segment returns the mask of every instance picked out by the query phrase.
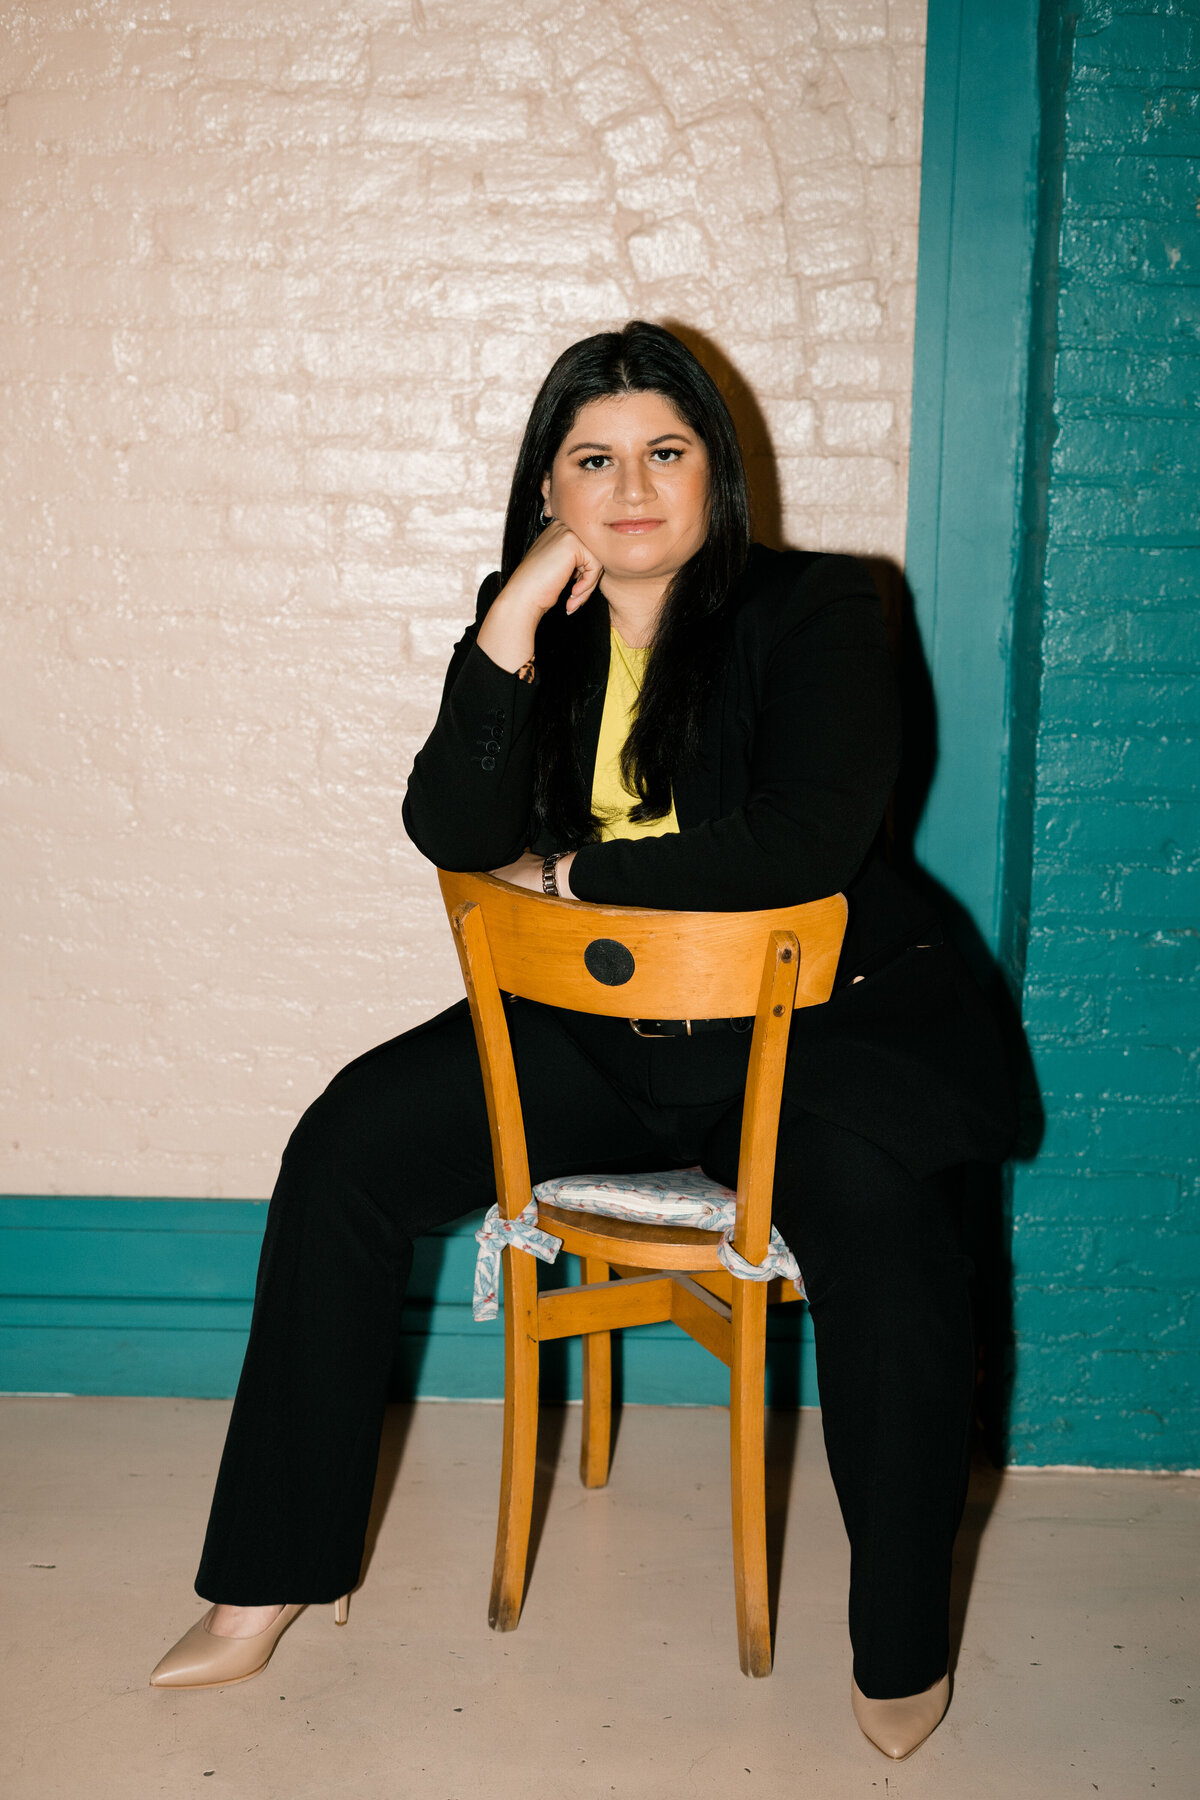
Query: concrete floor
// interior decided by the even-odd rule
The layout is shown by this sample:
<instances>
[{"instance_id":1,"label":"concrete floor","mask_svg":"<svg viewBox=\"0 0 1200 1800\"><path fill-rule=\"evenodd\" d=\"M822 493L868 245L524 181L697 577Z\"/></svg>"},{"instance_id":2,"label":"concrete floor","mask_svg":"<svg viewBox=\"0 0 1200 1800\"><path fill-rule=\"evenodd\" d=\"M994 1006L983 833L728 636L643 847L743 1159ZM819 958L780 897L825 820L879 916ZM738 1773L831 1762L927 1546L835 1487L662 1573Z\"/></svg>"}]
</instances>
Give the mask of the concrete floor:
<instances>
[{"instance_id":1,"label":"concrete floor","mask_svg":"<svg viewBox=\"0 0 1200 1800\"><path fill-rule=\"evenodd\" d=\"M500 1408L465 1404L396 1408L389 1417L367 1569L343 1631L325 1609L303 1613L260 1678L222 1690L176 1694L148 1688L150 1667L201 1611L190 1589L228 1404L164 1400L9 1399L1 1402L5 1653L0 1691L0 1791L7 1800L300 1799L427 1800L705 1800L706 1796L927 1797L931 1800L1191 1799L1196 1793L1200 1482L1183 1477L977 1472L961 1544L956 1695L942 1728L908 1763L890 1764L860 1736L849 1712L845 1597L848 1557L814 1412L772 1417L773 1533L782 1544L775 1674L753 1683L738 1673L728 1541L725 1415L720 1409L626 1409L607 1490L586 1493L577 1483L578 1408L544 1414L543 1527L520 1630L500 1637L485 1625L499 1459Z\"/></svg>"}]
</instances>

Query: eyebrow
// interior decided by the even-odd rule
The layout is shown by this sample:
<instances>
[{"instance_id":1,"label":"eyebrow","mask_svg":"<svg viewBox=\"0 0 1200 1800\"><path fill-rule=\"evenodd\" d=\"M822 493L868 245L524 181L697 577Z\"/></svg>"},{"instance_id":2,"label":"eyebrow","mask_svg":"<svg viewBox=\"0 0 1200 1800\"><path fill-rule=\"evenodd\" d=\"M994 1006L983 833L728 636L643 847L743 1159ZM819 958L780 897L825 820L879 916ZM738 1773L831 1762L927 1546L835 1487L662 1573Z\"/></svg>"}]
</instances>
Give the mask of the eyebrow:
<instances>
[{"instance_id":1,"label":"eyebrow","mask_svg":"<svg viewBox=\"0 0 1200 1800\"><path fill-rule=\"evenodd\" d=\"M586 450L606 452L611 451L612 445L593 442L579 442L570 447L564 454L572 455L581 450ZM694 441L685 433L669 432L647 441L647 447L654 447L672 439L677 439L685 443L690 443Z\"/></svg>"}]
</instances>

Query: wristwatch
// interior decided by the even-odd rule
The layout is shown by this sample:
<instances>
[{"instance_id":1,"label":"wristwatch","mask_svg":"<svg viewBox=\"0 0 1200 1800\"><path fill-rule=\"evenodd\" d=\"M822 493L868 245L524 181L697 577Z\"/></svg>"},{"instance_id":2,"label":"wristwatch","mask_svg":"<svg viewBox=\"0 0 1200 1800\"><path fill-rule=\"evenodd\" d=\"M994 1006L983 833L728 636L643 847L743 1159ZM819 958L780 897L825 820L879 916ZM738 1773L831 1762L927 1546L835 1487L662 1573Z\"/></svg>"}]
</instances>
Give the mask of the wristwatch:
<instances>
[{"instance_id":1,"label":"wristwatch","mask_svg":"<svg viewBox=\"0 0 1200 1800\"><path fill-rule=\"evenodd\" d=\"M557 864L566 852L552 852L543 857L542 868L542 885L544 894L551 897L561 897L557 882L556 871Z\"/></svg>"}]
</instances>

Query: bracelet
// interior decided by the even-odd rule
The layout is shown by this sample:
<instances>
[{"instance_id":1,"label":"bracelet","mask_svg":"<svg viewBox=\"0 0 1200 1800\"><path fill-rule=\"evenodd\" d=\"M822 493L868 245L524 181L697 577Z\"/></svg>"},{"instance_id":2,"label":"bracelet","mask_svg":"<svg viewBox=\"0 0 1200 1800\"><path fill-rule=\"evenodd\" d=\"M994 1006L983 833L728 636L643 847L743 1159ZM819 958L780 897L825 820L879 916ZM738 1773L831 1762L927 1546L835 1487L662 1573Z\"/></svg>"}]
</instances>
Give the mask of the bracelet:
<instances>
[{"instance_id":1,"label":"bracelet","mask_svg":"<svg viewBox=\"0 0 1200 1800\"><path fill-rule=\"evenodd\" d=\"M544 857L542 863L542 885L544 894L551 897L561 897L557 883L556 870L557 863L566 852L551 852Z\"/></svg>"},{"instance_id":2,"label":"bracelet","mask_svg":"<svg viewBox=\"0 0 1200 1800\"><path fill-rule=\"evenodd\" d=\"M531 657L516 670L516 678L530 685L534 681L535 667L535 658Z\"/></svg>"}]
</instances>

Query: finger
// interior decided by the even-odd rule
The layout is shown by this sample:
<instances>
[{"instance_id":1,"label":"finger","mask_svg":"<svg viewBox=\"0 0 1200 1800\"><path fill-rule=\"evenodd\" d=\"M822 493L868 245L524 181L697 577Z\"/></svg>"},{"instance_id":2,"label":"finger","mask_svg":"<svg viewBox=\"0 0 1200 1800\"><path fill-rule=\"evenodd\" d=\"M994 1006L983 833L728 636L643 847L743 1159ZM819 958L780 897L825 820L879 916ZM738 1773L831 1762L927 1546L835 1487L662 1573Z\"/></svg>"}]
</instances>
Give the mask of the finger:
<instances>
[{"instance_id":1,"label":"finger","mask_svg":"<svg viewBox=\"0 0 1200 1800\"><path fill-rule=\"evenodd\" d=\"M572 586L572 594L584 597L593 590L603 573L603 568L596 559L589 555L578 564Z\"/></svg>"},{"instance_id":2,"label":"finger","mask_svg":"<svg viewBox=\"0 0 1200 1800\"><path fill-rule=\"evenodd\" d=\"M577 611L588 599L594 591L603 572L600 568L582 582L578 577L568 597L565 610L569 613Z\"/></svg>"}]
</instances>

